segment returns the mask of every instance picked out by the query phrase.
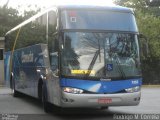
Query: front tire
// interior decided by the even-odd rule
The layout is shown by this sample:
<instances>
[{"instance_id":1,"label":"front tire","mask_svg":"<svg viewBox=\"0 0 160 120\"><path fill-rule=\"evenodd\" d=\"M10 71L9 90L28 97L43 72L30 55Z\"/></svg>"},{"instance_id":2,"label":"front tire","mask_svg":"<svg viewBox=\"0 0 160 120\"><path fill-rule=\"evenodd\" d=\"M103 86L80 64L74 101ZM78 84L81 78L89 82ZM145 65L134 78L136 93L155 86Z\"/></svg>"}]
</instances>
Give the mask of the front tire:
<instances>
[{"instance_id":1,"label":"front tire","mask_svg":"<svg viewBox=\"0 0 160 120\"><path fill-rule=\"evenodd\" d=\"M42 86L42 102L43 108L46 113L50 112L49 107L47 100L46 91L44 84Z\"/></svg>"},{"instance_id":2,"label":"front tire","mask_svg":"<svg viewBox=\"0 0 160 120\"><path fill-rule=\"evenodd\" d=\"M18 92L14 89L12 90L13 94L13 97L20 97L20 93Z\"/></svg>"}]
</instances>

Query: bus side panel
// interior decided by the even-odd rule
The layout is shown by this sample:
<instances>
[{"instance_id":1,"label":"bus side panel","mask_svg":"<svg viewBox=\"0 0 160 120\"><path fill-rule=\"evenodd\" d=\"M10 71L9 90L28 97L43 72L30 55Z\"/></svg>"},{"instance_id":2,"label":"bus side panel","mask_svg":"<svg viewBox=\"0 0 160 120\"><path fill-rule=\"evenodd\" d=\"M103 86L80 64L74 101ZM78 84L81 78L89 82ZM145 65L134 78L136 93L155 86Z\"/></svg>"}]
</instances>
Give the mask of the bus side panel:
<instances>
[{"instance_id":1,"label":"bus side panel","mask_svg":"<svg viewBox=\"0 0 160 120\"><path fill-rule=\"evenodd\" d=\"M34 97L38 97L35 89L37 89L37 85L40 75L37 71L38 68L43 69L45 68L44 64L43 53L41 49L41 45L39 44L40 45L35 45L31 46L21 49L14 51L13 60L13 70L15 85L15 89L18 91L23 93Z\"/></svg>"}]
</instances>

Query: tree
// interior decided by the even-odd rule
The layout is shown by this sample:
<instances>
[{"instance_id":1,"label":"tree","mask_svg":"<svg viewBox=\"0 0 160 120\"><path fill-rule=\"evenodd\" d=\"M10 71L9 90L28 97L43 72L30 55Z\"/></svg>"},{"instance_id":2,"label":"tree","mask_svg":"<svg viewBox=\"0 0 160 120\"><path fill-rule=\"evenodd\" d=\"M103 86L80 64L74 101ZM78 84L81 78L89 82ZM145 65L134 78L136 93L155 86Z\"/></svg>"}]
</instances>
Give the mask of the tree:
<instances>
[{"instance_id":1,"label":"tree","mask_svg":"<svg viewBox=\"0 0 160 120\"><path fill-rule=\"evenodd\" d=\"M7 0L3 7L6 8L7 8L8 4L10 0Z\"/></svg>"},{"instance_id":2,"label":"tree","mask_svg":"<svg viewBox=\"0 0 160 120\"><path fill-rule=\"evenodd\" d=\"M0 36L4 37L7 32L22 22L26 20L37 13L39 10L40 12L40 8L36 10L31 10L31 9L28 11L24 11L22 15L22 13L20 14L18 10L13 8L8 8L5 4L5 8L4 6L2 7L0 7ZM8 50L11 50L13 47L13 42L14 44L15 36L14 39L13 39L10 41L6 41L6 45L8 47L4 49ZM24 41L24 44L29 44L28 41Z\"/></svg>"},{"instance_id":3,"label":"tree","mask_svg":"<svg viewBox=\"0 0 160 120\"><path fill-rule=\"evenodd\" d=\"M115 4L119 5L133 8L138 9L145 9L148 5L149 4L149 0L114 0Z\"/></svg>"},{"instance_id":4,"label":"tree","mask_svg":"<svg viewBox=\"0 0 160 120\"><path fill-rule=\"evenodd\" d=\"M153 7L158 6L159 8L160 4L160 0L150 0L150 4L148 5L153 6L155 6Z\"/></svg>"},{"instance_id":5,"label":"tree","mask_svg":"<svg viewBox=\"0 0 160 120\"><path fill-rule=\"evenodd\" d=\"M34 11L35 10L25 11L24 10L23 14L20 14L18 10L13 8L9 8L7 7L7 3L2 7L0 7L0 36L4 36L6 33L8 31L17 25L26 20L37 13L39 10L40 12L40 8L38 8L38 9ZM8 1L9 3L9 0Z\"/></svg>"}]
</instances>

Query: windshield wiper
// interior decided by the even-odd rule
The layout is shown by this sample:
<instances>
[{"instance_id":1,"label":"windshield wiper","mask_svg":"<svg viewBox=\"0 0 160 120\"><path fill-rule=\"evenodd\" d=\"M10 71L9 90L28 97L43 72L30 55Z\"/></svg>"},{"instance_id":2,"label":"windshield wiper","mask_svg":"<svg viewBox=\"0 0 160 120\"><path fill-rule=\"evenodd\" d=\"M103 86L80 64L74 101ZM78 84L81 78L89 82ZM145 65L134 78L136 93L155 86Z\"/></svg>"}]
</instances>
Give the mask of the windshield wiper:
<instances>
[{"instance_id":1,"label":"windshield wiper","mask_svg":"<svg viewBox=\"0 0 160 120\"><path fill-rule=\"evenodd\" d=\"M90 74L93 68L93 66L94 66L96 61L99 54L99 50L98 49L95 53L93 58L88 68L88 72L85 77L88 77Z\"/></svg>"},{"instance_id":2,"label":"windshield wiper","mask_svg":"<svg viewBox=\"0 0 160 120\"><path fill-rule=\"evenodd\" d=\"M118 59L117 55L115 55L115 59L118 66L119 73L122 75L122 79L126 79L126 76L122 68Z\"/></svg>"}]
</instances>

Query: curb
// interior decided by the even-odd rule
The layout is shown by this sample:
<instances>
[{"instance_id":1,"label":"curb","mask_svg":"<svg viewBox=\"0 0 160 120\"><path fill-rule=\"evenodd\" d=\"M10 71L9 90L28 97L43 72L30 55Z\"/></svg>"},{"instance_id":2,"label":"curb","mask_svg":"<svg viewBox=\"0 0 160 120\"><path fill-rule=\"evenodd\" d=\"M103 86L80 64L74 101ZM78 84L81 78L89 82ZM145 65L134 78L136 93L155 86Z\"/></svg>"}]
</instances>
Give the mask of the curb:
<instances>
[{"instance_id":1,"label":"curb","mask_svg":"<svg viewBox=\"0 0 160 120\"><path fill-rule=\"evenodd\" d=\"M0 87L6 87L6 85L1 85L0 83Z\"/></svg>"},{"instance_id":2,"label":"curb","mask_svg":"<svg viewBox=\"0 0 160 120\"><path fill-rule=\"evenodd\" d=\"M147 88L160 88L160 85L142 85L142 87Z\"/></svg>"}]
</instances>

